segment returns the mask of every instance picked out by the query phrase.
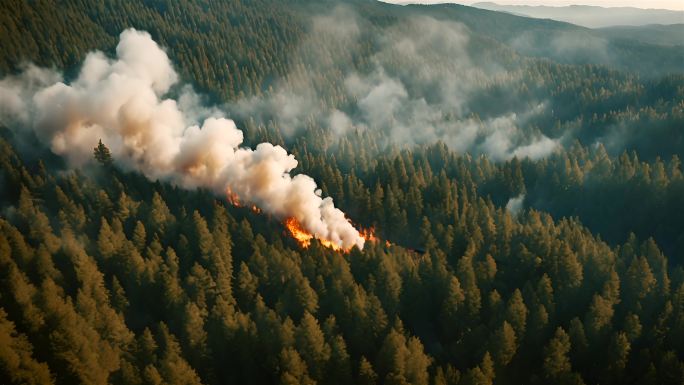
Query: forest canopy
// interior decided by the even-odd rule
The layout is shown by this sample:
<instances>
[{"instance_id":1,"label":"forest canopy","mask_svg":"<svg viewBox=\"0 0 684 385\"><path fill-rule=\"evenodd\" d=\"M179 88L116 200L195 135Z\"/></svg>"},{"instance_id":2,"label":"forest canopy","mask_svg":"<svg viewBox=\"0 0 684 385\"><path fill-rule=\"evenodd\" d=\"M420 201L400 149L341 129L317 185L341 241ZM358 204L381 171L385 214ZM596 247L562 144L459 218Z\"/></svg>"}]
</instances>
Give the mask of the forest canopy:
<instances>
[{"instance_id":1,"label":"forest canopy","mask_svg":"<svg viewBox=\"0 0 684 385\"><path fill-rule=\"evenodd\" d=\"M684 50L677 46L622 40L603 31L454 5L404 7L369 1L121 1L41 1L1 3L0 9L0 383L17 384L519 384L681 384L684 378L684 154ZM84 107L106 99L103 92L73 96L95 84L105 70L118 75L133 61L120 46L131 27L154 43L145 50L169 66L145 75L149 81L139 94L151 93L154 106L175 103L181 132L210 133L218 119L222 125L192 153L197 163L162 162L158 157L132 152L105 134L77 138L83 147L54 145L77 126L63 123L75 115L84 128L103 124L105 111ZM308 176L316 183L310 193L344 213L343 231L360 230L350 247L332 248L319 236L305 247L291 236L286 215L256 190L235 188L239 177L226 178L238 200L194 166L228 152L265 154L264 143L292 167L277 175ZM51 100L44 90L56 85L63 93ZM219 141L227 131L240 136L239 141ZM46 111L42 106L76 106ZM154 125L139 123L144 134ZM160 164L173 171L157 173Z\"/></svg>"}]
</instances>

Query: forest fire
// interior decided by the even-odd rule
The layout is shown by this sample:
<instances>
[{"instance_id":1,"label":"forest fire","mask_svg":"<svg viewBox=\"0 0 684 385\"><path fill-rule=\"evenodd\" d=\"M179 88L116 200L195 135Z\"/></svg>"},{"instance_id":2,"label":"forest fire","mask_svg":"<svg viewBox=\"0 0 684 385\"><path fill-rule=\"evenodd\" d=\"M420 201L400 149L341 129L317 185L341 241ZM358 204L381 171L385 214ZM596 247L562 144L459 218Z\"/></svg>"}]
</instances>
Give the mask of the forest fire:
<instances>
[{"instance_id":1,"label":"forest fire","mask_svg":"<svg viewBox=\"0 0 684 385\"><path fill-rule=\"evenodd\" d=\"M292 217L288 217L283 223L290 234L302 248L309 248L314 235L306 230L296 218ZM358 230L359 236L367 242L377 242L378 238L375 234L375 227L361 228ZM330 240L319 238L319 242L326 247L336 251L349 252L352 247L344 248L340 245ZM227 202L236 207L243 207L243 204L240 200L239 196L227 188L226 195ZM253 204L247 206L251 211L257 214L261 214L262 210L257 206ZM386 246L390 245L389 241L386 241Z\"/></svg>"},{"instance_id":2,"label":"forest fire","mask_svg":"<svg viewBox=\"0 0 684 385\"><path fill-rule=\"evenodd\" d=\"M288 217L283 223L291 236L295 239L300 246L305 249L310 247L314 235L306 230L296 218L292 217ZM359 236L367 242L377 242L378 240L375 234L375 227L361 228L358 230ZM330 240L318 238L321 245L336 251L349 252L352 247L344 248L340 245ZM238 195L228 188L226 191L226 198L229 203L236 207L242 207L245 205L241 201ZM253 212L260 215L263 211L257 206L253 204L246 206ZM385 242L389 245L388 241Z\"/></svg>"},{"instance_id":3,"label":"forest fire","mask_svg":"<svg viewBox=\"0 0 684 385\"><path fill-rule=\"evenodd\" d=\"M236 194L229 188L227 188L226 193L227 201L232 205L236 207L240 207L241 205L240 200L237 194Z\"/></svg>"},{"instance_id":4,"label":"forest fire","mask_svg":"<svg viewBox=\"0 0 684 385\"><path fill-rule=\"evenodd\" d=\"M375 242L379 239L375 236L375 231L374 227L369 227L371 228L362 228L359 232L362 237L367 241Z\"/></svg>"},{"instance_id":5,"label":"forest fire","mask_svg":"<svg viewBox=\"0 0 684 385\"><path fill-rule=\"evenodd\" d=\"M230 203L232 206L237 207L243 207L243 205L238 195L233 192L228 188L226 191L226 198L229 204ZM263 210L254 204L250 204L252 205L248 206L251 211L257 214L261 214Z\"/></svg>"},{"instance_id":6,"label":"forest fire","mask_svg":"<svg viewBox=\"0 0 684 385\"><path fill-rule=\"evenodd\" d=\"M308 248L310 246L313 235L304 230L299 222L295 218L291 217L286 219L284 223L286 227L295 240L304 248Z\"/></svg>"},{"instance_id":7,"label":"forest fire","mask_svg":"<svg viewBox=\"0 0 684 385\"><path fill-rule=\"evenodd\" d=\"M311 241L314 237L312 233L307 232L298 221L293 217L285 219L284 224L290 234L299 244L303 248L307 248L311 245ZM359 234L365 241L376 242L377 238L375 235L375 231L373 227L366 229L360 229ZM326 239L319 239L319 242L326 247L338 251L349 252L352 248L345 249L334 242Z\"/></svg>"}]
</instances>

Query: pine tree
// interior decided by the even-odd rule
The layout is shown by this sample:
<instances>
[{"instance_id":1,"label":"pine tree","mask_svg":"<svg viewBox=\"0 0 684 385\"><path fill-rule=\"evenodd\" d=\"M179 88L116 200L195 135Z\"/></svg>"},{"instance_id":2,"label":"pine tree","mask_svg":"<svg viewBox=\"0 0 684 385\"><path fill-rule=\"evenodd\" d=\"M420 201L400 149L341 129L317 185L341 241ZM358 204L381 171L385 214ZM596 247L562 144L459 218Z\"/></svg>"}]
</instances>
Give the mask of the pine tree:
<instances>
[{"instance_id":1,"label":"pine tree","mask_svg":"<svg viewBox=\"0 0 684 385\"><path fill-rule=\"evenodd\" d=\"M377 382L377 375L374 370L370 362L363 356L361 356L359 364L358 374L358 378L357 383L360 385L375 385Z\"/></svg>"},{"instance_id":2,"label":"pine tree","mask_svg":"<svg viewBox=\"0 0 684 385\"><path fill-rule=\"evenodd\" d=\"M523 300L522 294L518 288L513 293L508 302L506 312L506 320L508 321L515 331L515 335L521 339L525 334L528 312Z\"/></svg>"},{"instance_id":3,"label":"pine tree","mask_svg":"<svg viewBox=\"0 0 684 385\"><path fill-rule=\"evenodd\" d=\"M142 252L146 245L146 231L144 226L141 221L137 221L134 229L132 237L132 241L135 246L138 250Z\"/></svg>"},{"instance_id":4,"label":"pine tree","mask_svg":"<svg viewBox=\"0 0 684 385\"><path fill-rule=\"evenodd\" d=\"M103 144L101 138L96 146L93 151L95 159L104 166L110 166L113 162L111 154L109 149Z\"/></svg>"},{"instance_id":5,"label":"pine tree","mask_svg":"<svg viewBox=\"0 0 684 385\"><path fill-rule=\"evenodd\" d=\"M283 349L280 355L280 371L281 369L280 382L281 385L313 385L317 383L309 377L306 364L295 349L291 348L283 348Z\"/></svg>"},{"instance_id":6,"label":"pine tree","mask_svg":"<svg viewBox=\"0 0 684 385\"><path fill-rule=\"evenodd\" d=\"M491 350L493 353L494 359L500 367L504 367L509 364L516 352L517 348L516 336L514 331L510 324L506 321L504 321L501 327L496 332L493 337Z\"/></svg>"},{"instance_id":7,"label":"pine tree","mask_svg":"<svg viewBox=\"0 0 684 385\"><path fill-rule=\"evenodd\" d=\"M297 350L306 363L310 373L313 379L319 380L323 378L324 371L331 355L331 349L326 341L318 322L309 312L305 312L300 324L295 333L296 344Z\"/></svg>"},{"instance_id":8,"label":"pine tree","mask_svg":"<svg viewBox=\"0 0 684 385\"><path fill-rule=\"evenodd\" d=\"M570 339L566 332L560 326L556 331L554 336L549 342L544 349L544 354L543 369L545 378L552 383L572 385L579 385L584 383L581 378L577 373L573 373L570 361L568 354L571 349Z\"/></svg>"},{"instance_id":9,"label":"pine tree","mask_svg":"<svg viewBox=\"0 0 684 385\"><path fill-rule=\"evenodd\" d=\"M556 329L554 337L549 342L544 351L544 372L547 378L551 380L559 378L563 374L571 372L571 364L568 355L571 348L570 339L566 332L560 327Z\"/></svg>"},{"instance_id":10,"label":"pine tree","mask_svg":"<svg viewBox=\"0 0 684 385\"><path fill-rule=\"evenodd\" d=\"M44 363L39 362L33 357L32 346L26 336L17 332L14 323L7 319L7 313L0 307L0 376L8 381L12 384L33 384L37 385L50 384L54 383L50 372L48 366Z\"/></svg>"}]
</instances>

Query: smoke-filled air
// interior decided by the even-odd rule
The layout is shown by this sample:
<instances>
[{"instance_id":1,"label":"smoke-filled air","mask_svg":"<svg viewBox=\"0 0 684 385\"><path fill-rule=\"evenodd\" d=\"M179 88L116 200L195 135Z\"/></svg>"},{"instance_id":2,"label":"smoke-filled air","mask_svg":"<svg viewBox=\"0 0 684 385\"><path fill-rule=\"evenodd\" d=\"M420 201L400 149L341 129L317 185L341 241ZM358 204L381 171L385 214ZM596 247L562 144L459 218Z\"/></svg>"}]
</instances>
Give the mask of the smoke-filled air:
<instances>
[{"instance_id":1,"label":"smoke-filled air","mask_svg":"<svg viewBox=\"0 0 684 385\"><path fill-rule=\"evenodd\" d=\"M233 201L252 204L281 219L294 219L317 238L344 249L363 248L364 239L334 204L331 197L323 197L314 180L305 174L291 175L291 171L297 167L298 161L282 147L268 143L261 143L254 149L242 147L243 132L236 127L234 121L223 116L219 110L202 107L197 104L198 97L189 87L179 88L177 74L165 51L145 32L129 29L121 33L114 60L97 51L88 54L77 77L69 82L63 82L57 72L29 65L19 76L11 76L0 81L0 118L5 122L17 122L15 126L31 127L39 139L50 146L53 152L67 158L71 165L80 166L92 159L93 148L101 141L110 149L113 159L123 168L140 171L152 180L166 180L186 188L207 188L218 194L228 194ZM173 88L180 94L177 100L166 97Z\"/></svg>"},{"instance_id":2,"label":"smoke-filled air","mask_svg":"<svg viewBox=\"0 0 684 385\"><path fill-rule=\"evenodd\" d=\"M528 100L525 106L515 109L507 109L504 102L492 109L496 112L482 111L481 93L520 77L519 73L506 71L497 59L474 56L470 30L462 24L423 16L412 19L370 37L366 36L368 28L361 17L342 5L327 14L313 17L308 35L298 48L306 70L298 69L276 83L269 92L229 104L226 108L242 119L256 119L262 122L277 121L282 134L289 137L302 132L312 119L338 138L357 131L383 132L386 145L409 146L442 142L458 153L485 154L497 162L514 158L543 159L559 147L563 138L551 138L529 124L530 119L545 113L548 107L545 100ZM371 39L374 47L369 62L360 70L351 67L352 57L366 50L365 39ZM336 85L333 95L320 82L329 73L341 73L343 81Z\"/></svg>"}]
</instances>

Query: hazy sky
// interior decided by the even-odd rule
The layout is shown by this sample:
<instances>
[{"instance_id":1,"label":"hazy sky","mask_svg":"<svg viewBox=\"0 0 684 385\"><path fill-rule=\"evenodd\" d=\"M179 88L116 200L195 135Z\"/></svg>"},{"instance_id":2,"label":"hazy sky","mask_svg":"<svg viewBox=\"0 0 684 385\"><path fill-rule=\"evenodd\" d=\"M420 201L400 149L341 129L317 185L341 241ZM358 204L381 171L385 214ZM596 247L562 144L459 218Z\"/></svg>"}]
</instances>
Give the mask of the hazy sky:
<instances>
[{"instance_id":1,"label":"hazy sky","mask_svg":"<svg viewBox=\"0 0 684 385\"><path fill-rule=\"evenodd\" d=\"M562 6L575 4L592 5L607 7L614 7L625 6L643 8L653 8L679 10L684 10L684 0L592 0L491 0L469 1L429 0L412 0L411 2L428 4L433 3L440 3L449 2L465 4L470 4L482 1L488 1L500 4L542 5L557 6ZM402 3L407 0L385 0L383 1L394 3Z\"/></svg>"}]
</instances>

